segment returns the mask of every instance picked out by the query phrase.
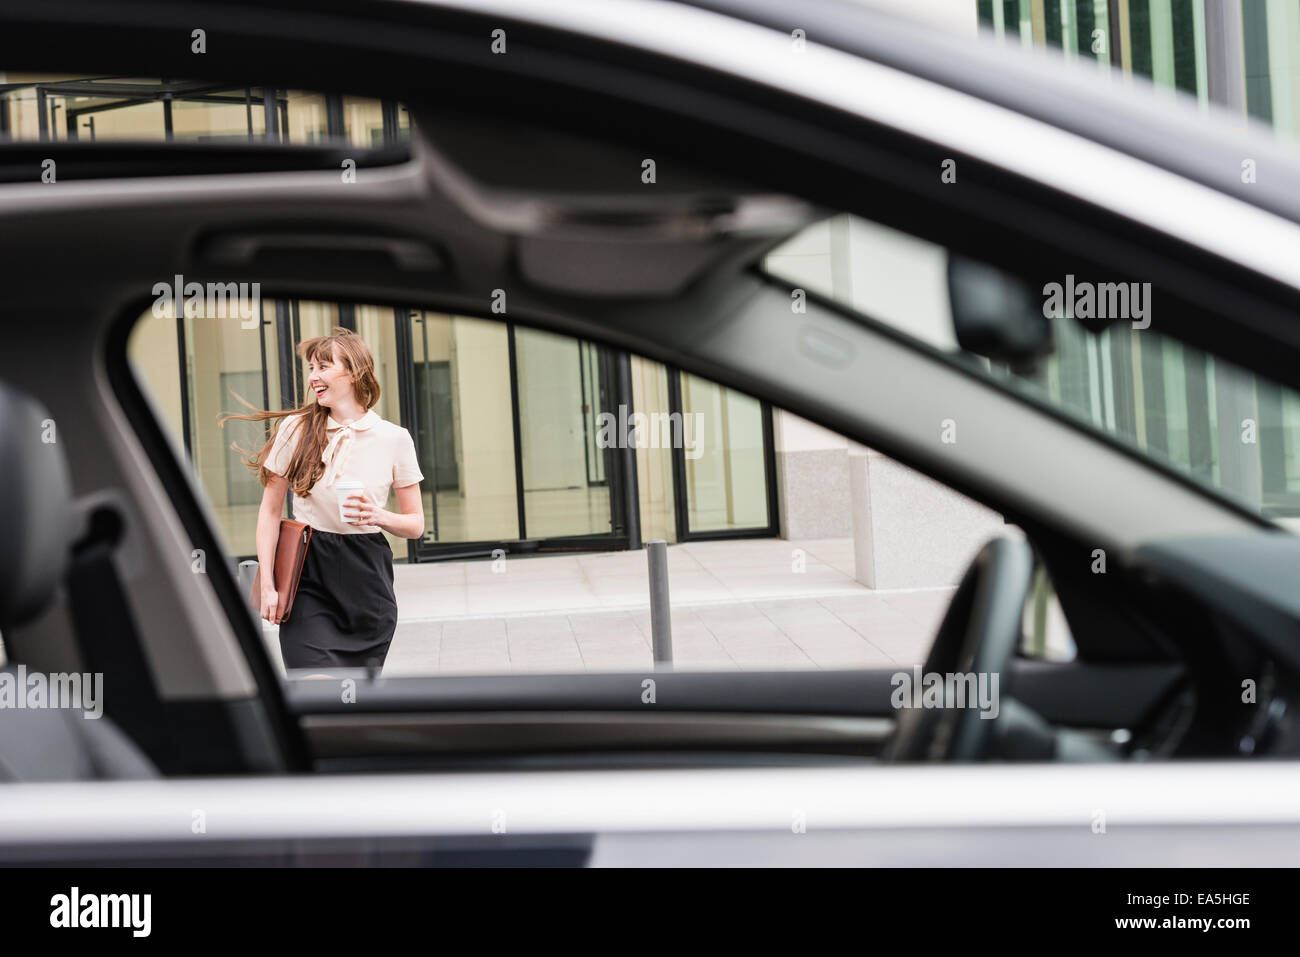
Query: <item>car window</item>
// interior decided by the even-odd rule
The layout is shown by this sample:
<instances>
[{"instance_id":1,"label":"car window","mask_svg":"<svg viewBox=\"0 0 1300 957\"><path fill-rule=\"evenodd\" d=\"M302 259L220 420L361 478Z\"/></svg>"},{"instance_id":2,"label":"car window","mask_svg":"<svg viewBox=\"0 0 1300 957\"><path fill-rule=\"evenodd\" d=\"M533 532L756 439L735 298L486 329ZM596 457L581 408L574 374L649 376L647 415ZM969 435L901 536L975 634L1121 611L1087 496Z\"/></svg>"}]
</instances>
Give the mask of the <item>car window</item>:
<instances>
[{"instance_id":1,"label":"car window","mask_svg":"<svg viewBox=\"0 0 1300 957\"><path fill-rule=\"evenodd\" d=\"M773 251L764 262L766 273L798 289L804 289L972 364L1002 385L1048 404L1109 437L1288 527L1300 527L1300 393L1182 342L1167 332L1171 324L1153 313L1149 283L1098 283L1068 274L1034 292L1051 327L1053 351L1037 364L1014 367L966 353L956 343L947 275L947 249L852 215L840 215L815 225ZM1119 318L1102 329L1096 320Z\"/></svg>"},{"instance_id":2,"label":"car window","mask_svg":"<svg viewBox=\"0 0 1300 957\"><path fill-rule=\"evenodd\" d=\"M251 86L235 86L222 82L94 75L34 74L0 73L0 141L29 142L166 141L210 144L264 142L301 145L331 143L376 149L409 138L411 118L402 104L354 96Z\"/></svg>"},{"instance_id":3,"label":"car window","mask_svg":"<svg viewBox=\"0 0 1300 957\"><path fill-rule=\"evenodd\" d=\"M885 667L922 662L956 583L977 549L992 536L1011 532L1001 516L888 458L810 422L699 376L594 343L493 319L376 305L206 296L161 285L156 303L134 324L127 353L137 378L208 498L232 564L253 561L262 484L244 459L265 447L273 420L223 419L224 414L292 410L313 400L311 369L294 351L303 342L345 328L356 332L373 358L378 391L372 411L411 437L424 530L413 540L382 532L393 557L397 623L384 675L645 670L654 664L646 542L667 542L673 666L680 669L749 670ZM262 621L269 652L281 656L278 627ZM309 504L294 517L318 524L322 514ZM397 510L396 493L386 489L386 509Z\"/></svg>"}]
</instances>

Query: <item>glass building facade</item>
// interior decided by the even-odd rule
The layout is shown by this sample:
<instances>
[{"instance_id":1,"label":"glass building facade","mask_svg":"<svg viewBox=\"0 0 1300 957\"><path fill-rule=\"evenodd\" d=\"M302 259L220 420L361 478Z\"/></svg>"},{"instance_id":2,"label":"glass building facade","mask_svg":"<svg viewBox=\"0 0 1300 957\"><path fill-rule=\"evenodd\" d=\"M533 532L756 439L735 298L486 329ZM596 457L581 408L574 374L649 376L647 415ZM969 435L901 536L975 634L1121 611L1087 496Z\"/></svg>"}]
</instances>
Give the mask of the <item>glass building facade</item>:
<instances>
[{"instance_id":1,"label":"glass building facade","mask_svg":"<svg viewBox=\"0 0 1300 957\"><path fill-rule=\"evenodd\" d=\"M1008 42L1059 48L1067 58L1087 58L1151 80L1159 87L1183 92L1204 102L1218 102L1271 124L1282 136L1300 136L1300 5L1290 0L975 0L980 24Z\"/></svg>"},{"instance_id":2,"label":"glass building facade","mask_svg":"<svg viewBox=\"0 0 1300 957\"><path fill-rule=\"evenodd\" d=\"M1057 353L1030 384L1088 421L1273 518L1300 517L1300 396L1160 334L1158 324L1142 332L1119 325L1092 336L1071 320L1056 320ZM976 0L980 25L1008 42L1059 48L1066 58L1090 59L1128 75L1146 77L1159 87L1222 106L1271 124L1279 136L1290 139L1300 134L1300 4L1294 0Z\"/></svg>"},{"instance_id":3,"label":"glass building facade","mask_svg":"<svg viewBox=\"0 0 1300 957\"><path fill-rule=\"evenodd\" d=\"M305 398L305 370L292 350L298 341L342 327L354 329L372 349L382 393L375 411L412 432L421 469L426 534L414 544L389 538L396 556L416 560L474 556L506 551L638 548L642 540L770 534L774 517L770 500L771 420L765 404L674 369L577 339L492 320L413 309L291 300L262 302L261 332L233 319L152 309L136 322L128 347L133 367L201 481L234 555L252 555L261 486L233 447L256 451L266 439L263 424L236 420L217 425L221 414L246 410L240 399L270 410L294 408ZM705 423L678 443L661 442L652 428L632 443L611 442L601 426L638 413L649 419Z\"/></svg>"}]
</instances>

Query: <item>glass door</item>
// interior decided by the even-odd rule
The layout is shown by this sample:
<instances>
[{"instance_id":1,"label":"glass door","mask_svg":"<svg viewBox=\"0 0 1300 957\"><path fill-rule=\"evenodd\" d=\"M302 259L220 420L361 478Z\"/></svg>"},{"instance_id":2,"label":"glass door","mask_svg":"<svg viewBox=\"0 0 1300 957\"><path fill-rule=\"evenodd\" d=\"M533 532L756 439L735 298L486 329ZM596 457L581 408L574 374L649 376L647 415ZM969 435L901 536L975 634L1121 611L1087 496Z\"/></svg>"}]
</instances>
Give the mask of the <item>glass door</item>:
<instances>
[{"instance_id":1,"label":"glass door","mask_svg":"<svg viewBox=\"0 0 1300 957\"><path fill-rule=\"evenodd\" d=\"M417 557L431 559L487 554L499 547L511 552L576 547L625 547L617 450L599 447L600 414L613 408L615 392L610 352L576 339L491 321L415 310L408 313L411 362L408 397L403 404L403 424L413 433L424 482L426 529Z\"/></svg>"},{"instance_id":2,"label":"glass door","mask_svg":"<svg viewBox=\"0 0 1300 957\"><path fill-rule=\"evenodd\" d=\"M599 447L599 413L603 411L601 374L595 347L569 337L528 329L515 329L515 362L525 522L528 538L568 538L613 533L613 523L606 457L612 450Z\"/></svg>"},{"instance_id":3,"label":"glass door","mask_svg":"<svg viewBox=\"0 0 1300 957\"><path fill-rule=\"evenodd\" d=\"M756 399L697 376L674 371L669 377L670 414L664 429L666 439L671 437L676 488L675 498L678 540L713 538L760 537L776 535L775 476L770 407Z\"/></svg>"},{"instance_id":4,"label":"glass door","mask_svg":"<svg viewBox=\"0 0 1300 957\"><path fill-rule=\"evenodd\" d=\"M426 529L420 550L422 556L434 557L451 546L516 540L520 536L507 326L500 323L416 310L409 317L413 371L410 421L405 423L414 438L421 470Z\"/></svg>"}]
</instances>

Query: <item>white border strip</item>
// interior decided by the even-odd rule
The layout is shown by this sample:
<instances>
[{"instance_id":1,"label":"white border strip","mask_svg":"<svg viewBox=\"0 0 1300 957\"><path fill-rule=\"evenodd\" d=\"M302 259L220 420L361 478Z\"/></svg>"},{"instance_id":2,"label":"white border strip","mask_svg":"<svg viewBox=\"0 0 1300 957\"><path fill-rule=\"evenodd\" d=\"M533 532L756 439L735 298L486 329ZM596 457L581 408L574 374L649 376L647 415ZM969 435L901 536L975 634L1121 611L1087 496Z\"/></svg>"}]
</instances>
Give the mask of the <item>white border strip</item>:
<instances>
[{"instance_id":1,"label":"white border strip","mask_svg":"<svg viewBox=\"0 0 1300 957\"><path fill-rule=\"evenodd\" d=\"M1132 764L1049 766L1003 766L544 772L509 774L372 775L59 784L11 784L0 788L0 845L165 841L452 835L579 833L790 831L793 815L801 813L809 830L917 827L1065 826L1091 830L1100 813L1108 829L1127 826L1300 824L1300 764L1221 762L1173 765ZM201 811L205 831L192 830Z\"/></svg>"}]
</instances>

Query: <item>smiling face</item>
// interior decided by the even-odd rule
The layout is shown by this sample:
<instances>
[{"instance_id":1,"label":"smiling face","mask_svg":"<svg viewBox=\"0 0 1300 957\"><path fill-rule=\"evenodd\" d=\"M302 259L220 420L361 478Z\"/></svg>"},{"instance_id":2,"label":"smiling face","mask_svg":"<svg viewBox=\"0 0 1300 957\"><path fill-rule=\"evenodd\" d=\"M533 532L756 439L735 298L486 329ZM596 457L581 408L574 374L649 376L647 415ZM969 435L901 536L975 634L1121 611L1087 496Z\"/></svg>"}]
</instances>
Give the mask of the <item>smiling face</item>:
<instances>
[{"instance_id":1,"label":"smiling face","mask_svg":"<svg viewBox=\"0 0 1300 957\"><path fill-rule=\"evenodd\" d=\"M354 399L354 394L351 375L347 369L329 357L317 355L308 361L308 386L316 395L317 404L329 408Z\"/></svg>"},{"instance_id":2,"label":"smiling face","mask_svg":"<svg viewBox=\"0 0 1300 957\"><path fill-rule=\"evenodd\" d=\"M305 363L306 381L313 398L308 400L308 405L318 406L341 423L356 420L377 403L382 392L375 376L373 355L361 337L354 332L337 326L332 335L303 339L294 350Z\"/></svg>"}]
</instances>

